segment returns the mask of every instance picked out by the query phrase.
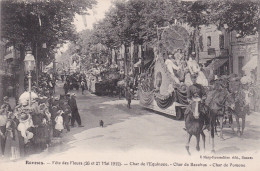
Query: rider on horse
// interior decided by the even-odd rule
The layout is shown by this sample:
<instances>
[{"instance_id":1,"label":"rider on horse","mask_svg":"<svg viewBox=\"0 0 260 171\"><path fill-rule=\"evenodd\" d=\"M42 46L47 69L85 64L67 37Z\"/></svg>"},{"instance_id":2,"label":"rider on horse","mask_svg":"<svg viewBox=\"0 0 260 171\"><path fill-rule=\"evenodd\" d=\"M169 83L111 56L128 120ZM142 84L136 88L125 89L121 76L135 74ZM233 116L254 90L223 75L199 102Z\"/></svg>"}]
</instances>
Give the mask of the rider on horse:
<instances>
[{"instance_id":1,"label":"rider on horse","mask_svg":"<svg viewBox=\"0 0 260 171\"><path fill-rule=\"evenodd\" d=\"M249 102L250 104L249 99L249 86L247 82L243 82L241 79L241 82L240 87L236 93L235 101L241 106L241 110L240 111L244 113L249 115L250 111Z\"/></svg>"},{"instance_id":2,"label":"rider on horse","mask_svg":"<svg viewBox=\"0 0 260 171\"><path fill-rule=\"evenodd\" d=\"M189 100L190 104L187 108L184 114L184 121L190 111L197 113L196 112L203 114L201 115L206 115L205 111L205 103L206 93L205 88L201 85L197 83L196 82L196 75L192 75L191 78L191 79L193 83L188 89L187 94L188 102ZM207 128L209 124L208 118L207 120L206 118L208 117L203 117L205 118L204 123L203 130Z\"/></svg>"}]
</instances>

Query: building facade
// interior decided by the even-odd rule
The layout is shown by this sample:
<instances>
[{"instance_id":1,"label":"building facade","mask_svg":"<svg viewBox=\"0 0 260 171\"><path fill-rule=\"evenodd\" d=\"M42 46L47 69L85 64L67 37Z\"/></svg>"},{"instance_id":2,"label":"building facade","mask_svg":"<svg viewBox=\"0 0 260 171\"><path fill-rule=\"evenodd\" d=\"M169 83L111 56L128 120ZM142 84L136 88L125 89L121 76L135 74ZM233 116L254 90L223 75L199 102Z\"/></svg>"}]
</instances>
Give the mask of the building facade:
<instances>
[{"instance_id":1,"label":"building facade","mask_svg":"<svg viewBox=\"0 0 260 171\"><path fill-rule=\"evenodd\" d=\"M211 75L217 75L219 76L224 75L228 75L230 72L230 66L232 62L231 59L230 52L230 34L223 28L222 30L218 30L218 28L214 25L210 25L208 26L202 26L200 31L199 46L199 63L203 64L207 68L205 69L210 70Z\"/></svg>"},{"instance_id":2,"label":"building facade","mask_svg":"<svg viewBox=\"0 0 260 171\"><path fill-rule=\"evenodd\" d=\"M236 32L232 32L231 35L231 42L230 44L232 52L232 59L233 63L232 68L233 73L238 75L240 76L247 75L252 71L256 70L257 64L258 48L257 50L258 40L258 35L255 35L243 37L241 38L237 37L237 36Z\"/></svg>"}]
</instances>

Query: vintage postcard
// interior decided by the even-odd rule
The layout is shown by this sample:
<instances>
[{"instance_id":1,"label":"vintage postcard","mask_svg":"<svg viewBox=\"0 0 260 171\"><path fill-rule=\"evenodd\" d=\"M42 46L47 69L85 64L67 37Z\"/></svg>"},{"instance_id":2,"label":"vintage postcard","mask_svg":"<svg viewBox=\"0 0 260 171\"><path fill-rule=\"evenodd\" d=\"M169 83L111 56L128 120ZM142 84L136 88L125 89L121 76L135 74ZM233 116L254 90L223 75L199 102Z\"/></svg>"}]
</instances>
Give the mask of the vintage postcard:
<instances>
[{"instance_id":1,"label":"vintage postcard","mask_svg":"<svg viewBox=\"0 0 260 171\"><path fill-rule=\"evenodd\" d=\"M196 170L246 170L255 171L260 170L260 123L260 41L259 37L260 25L260 2L253 0L118 0L1 0L0 71L0 171L75 170L99 170L110 171L145 170L149 171Z\"/></svg>"}]
</instances>

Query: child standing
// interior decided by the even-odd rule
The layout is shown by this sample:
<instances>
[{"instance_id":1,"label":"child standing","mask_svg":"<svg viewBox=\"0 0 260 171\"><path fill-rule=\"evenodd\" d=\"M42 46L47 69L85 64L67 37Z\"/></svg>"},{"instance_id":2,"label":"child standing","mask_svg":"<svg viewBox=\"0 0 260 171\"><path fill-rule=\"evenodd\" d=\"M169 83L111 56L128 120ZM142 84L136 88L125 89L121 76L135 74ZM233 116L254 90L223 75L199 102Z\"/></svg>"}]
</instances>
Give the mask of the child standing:
<instances>
[{"instance_id":1,"label":"child standing","mask_svg":"<svg viewBox=\"0 0 260 171\"><path fill-rule=\"evenodd\" d=\"M82 79L81 83L82 95L84 94L85 86L85 81Z\"/></svg>"},{"instance_id":2,"label":"child standing","mask_svg":"<svg viewBox=\"0 0 260 171\"><path fill-rule=\"evenodd\" d=\"M64 129L63 122L63 117L61 116L64 112L61 110L59 110L58 113L58 115L55 119L56 125L55 123L55 128L56 136L59 137L60 137L63 129Z\"/></svg>"},{"instance_id":3,"label":"child standing","mask_svg":"<svg viewBox=\"0 0 260 171\"><path fill-rule=\"evenodd\" d=\"M130 108L131 103L132 95L130 87L128 87L127 86L126 91L125 97L127 101L127 106L130 110L131 106Z\"/></svg>"},{"instance_id":4,"label":"child standing","mask_svg":"<svg viewBox=\"0 0 260 171\"><path fill-rule=\"evenodd\" d=\"M12 112L9 112L8 116L8 120L6 126L6 138L5 149L4 153L5 157L6 157L12 160L19 159L20 157L19 139L18 135L17 126L16 122L13 120L15 116L14 116Z\"/></svg>"}]
</instances>

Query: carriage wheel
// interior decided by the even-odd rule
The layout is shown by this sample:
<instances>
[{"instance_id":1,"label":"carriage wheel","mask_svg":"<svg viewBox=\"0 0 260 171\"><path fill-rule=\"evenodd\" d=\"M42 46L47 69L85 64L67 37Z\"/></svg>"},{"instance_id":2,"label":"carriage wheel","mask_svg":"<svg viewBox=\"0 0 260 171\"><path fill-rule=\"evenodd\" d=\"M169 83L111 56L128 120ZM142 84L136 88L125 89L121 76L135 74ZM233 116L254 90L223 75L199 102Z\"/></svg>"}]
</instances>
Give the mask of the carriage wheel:
<instances>
[{"instance_id":1,"label":"carriage wheel","mask_svg":"<svg viewBox=\"0 0 260 171\"><path fill-rule=\"evenodd\" d=\"M181 120L183 116L183 111L181 107L176 107L176 118L177 120Z\"/></svg>"}]
</instances>

